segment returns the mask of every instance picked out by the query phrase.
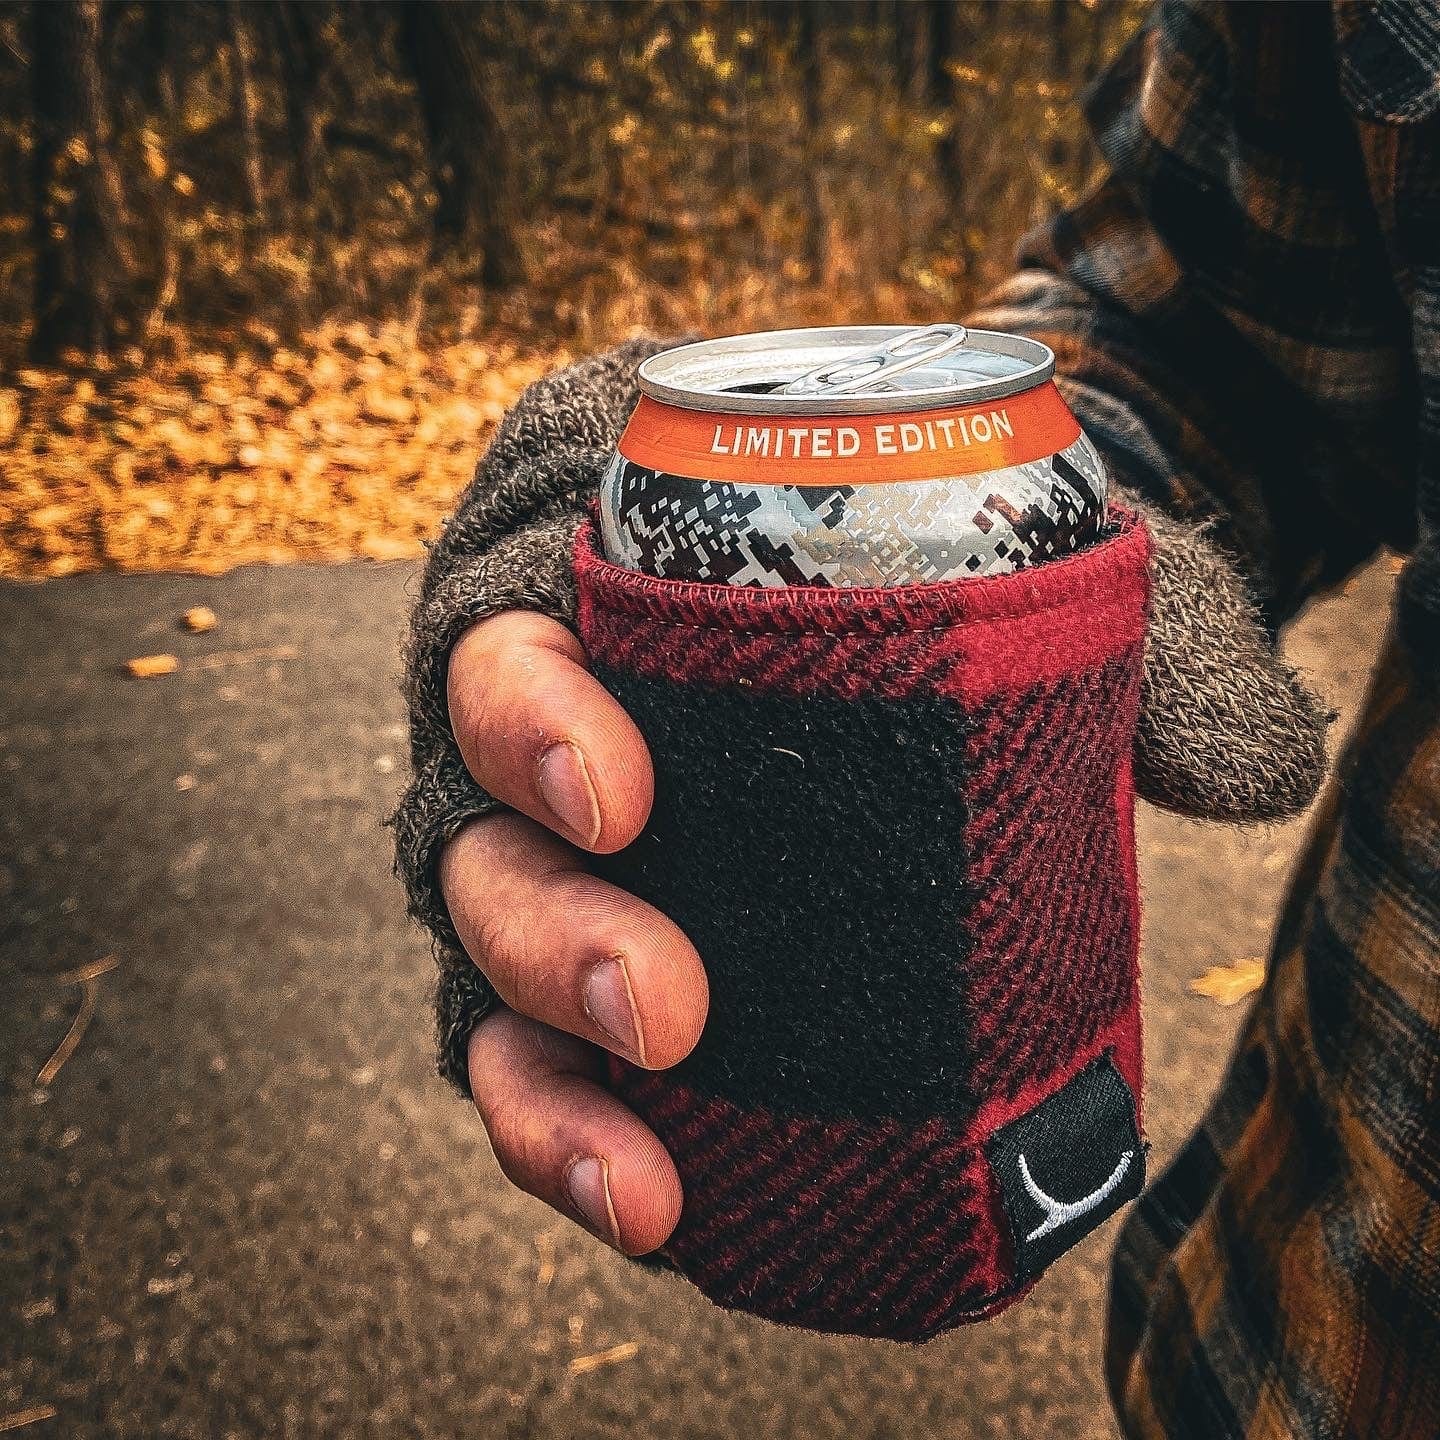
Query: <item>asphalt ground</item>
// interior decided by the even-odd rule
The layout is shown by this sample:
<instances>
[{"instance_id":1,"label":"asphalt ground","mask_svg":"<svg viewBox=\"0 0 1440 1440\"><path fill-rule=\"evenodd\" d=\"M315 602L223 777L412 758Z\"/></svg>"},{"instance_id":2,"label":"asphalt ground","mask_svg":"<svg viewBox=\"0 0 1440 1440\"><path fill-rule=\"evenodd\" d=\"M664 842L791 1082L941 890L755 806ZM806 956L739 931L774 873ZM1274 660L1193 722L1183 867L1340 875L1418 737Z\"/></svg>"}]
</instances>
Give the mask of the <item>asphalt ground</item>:
<instances>
[{"instance_id":1,"label":"asphalt ground","mask_svg":"<svg viewBox=\"0 0 1440 1440\"><path fill-rule=\"evenodd\" d=\"M990 1323L916 1348L796 1333L714 1310L681 1282L633 1267L502 1181L474 1115L432 1077L427 946L406 921L380 822L402 783L405 749L396 655L412 568L362 565L241 570L220 578L91 576L0 590L0 1070L0 1420L33 1437L286 1436L729 1437L1102 1437L1114 1434L1100 1379L1105 1265L1116 1221L1056 1266L1025 1303ZM1141 810L1149 1126L1157 1166L1172 1154L1211 1093L1242 1014L1187 993L1189 979L1210 965L1262 954L1303 824L1241 834ZM1392 580L1383 562L1302 619L1288 645L1349 722L1384 623ZM83 999L64 973L110 956L88 1028L49 1086L35 1083ZM168 650L183 660L177 673L143 681L121 673L126 658ZM221 617L210 634L181 633L176 617L202 603Z\"/></svg>"}]
</instances>

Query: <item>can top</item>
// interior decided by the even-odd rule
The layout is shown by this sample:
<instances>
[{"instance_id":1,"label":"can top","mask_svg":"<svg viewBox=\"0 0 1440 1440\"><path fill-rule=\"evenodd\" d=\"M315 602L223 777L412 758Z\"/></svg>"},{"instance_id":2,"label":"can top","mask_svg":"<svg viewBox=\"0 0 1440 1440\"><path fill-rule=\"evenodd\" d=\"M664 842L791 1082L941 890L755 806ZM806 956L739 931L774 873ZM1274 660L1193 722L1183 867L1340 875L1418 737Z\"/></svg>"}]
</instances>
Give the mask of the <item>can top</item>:
<instances>
[{"instance_id":1,"label":"can top","mask_svg":"<svg viewBox=\"0 0 1440 1440\"><path fill-rule=\"evenodd\" d=\"M960 331L964 343L934 347L942 353L922 364L878 369L874 385L784 393L794 381L872 351L878 352L919 333L909 326L859 326L855 327L817 327L752 333L706 340L664 351L642 362L638 372L641 391L659 401L687 409L739 414L846 415L916 411L1004 398L1040 385L1053 374L1056 359L1047 345L1026 337L985 330Z\"/></svg>"}]
</instances>

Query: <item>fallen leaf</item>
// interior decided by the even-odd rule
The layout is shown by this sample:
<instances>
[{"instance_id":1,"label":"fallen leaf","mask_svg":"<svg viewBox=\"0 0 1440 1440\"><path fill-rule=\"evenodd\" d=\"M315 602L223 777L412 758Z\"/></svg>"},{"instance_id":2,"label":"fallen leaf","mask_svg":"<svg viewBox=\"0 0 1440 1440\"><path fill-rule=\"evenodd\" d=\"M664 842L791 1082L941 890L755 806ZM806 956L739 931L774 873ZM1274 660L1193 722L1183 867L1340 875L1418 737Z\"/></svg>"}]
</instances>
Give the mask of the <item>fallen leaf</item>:
<instances>
[{"instance_id":1,"label":"fallen leaf","mask_svg":"<svg viewBox=\"0 0 1440 1440\"><path fill-rule=\"evenodd\" d=\"M147 1293L154 1297L168 1296L189 1288L193 1281L193 1276L187 1272L179 1275L155 1277L148 1280L146 1286Z\"/></svg>"},{"instance_id":2,"label":"fallen leaf","mask_svg":"<svg viewBox=\"0 0 1440 1440\"><path fill-rule=\"evenodd\" d=\"M180 661L175 655L166 653L132 658L126 662L126 668L132 677L145 678L161 676L173 673L179 669Z\"/></svg>"},{"instance_id":3,"label":"fallen leaf","mask_svg":"<svg viewBox=\"0 0 1440 1440\"><path fill-rule=\"evenodd\" d=\"M553 1234L549 1232L535 1236L535 1243L538 1254L538 1263L535 1284L542 1289L548 1289L554 1278L556 1270L555 1259L555 1242Z\"/></svg>"},{"instance_id":4,"label":"fallen leaf","mask_svg":"<svg viewBox=\"0 0 1440 1440\"><path fill-rule=\"evenodd\" d=\"M183 623L192 633L205 633L214 629L218 623L218 618L213 610L205 606L195 606L186 610L183 617Z\"/></svg>"},{"instance_id":5,"label":"fallen leaf","mask_svg":"<svg viewBox=\"0 0 1440 1440\"><path fill-rule=\"evenodd\" d=\"M572 1376L578 1376L606 1366L625 1362L633 1358L639 1351L639 1343L634 1341L627 1341L616 1345L606 1350L572 1358L568 1363L567 1369Z\"/></svg>"},{"instance_id":6,"label":"fallen leaf","mask_svg":"<svg viewBox=\"0 0 1440 1440\"><path fill-rule=\"evenodd\" d=\"M360 553L367 559L381 562L413 558L423 553L423 546L418 540L377 534L370 534L363 537L359 544Z\"/></svg>"},{"instance_id":7,"label":"fallen leaf","mask_svg":"<svg viewBox=\"0 0 1440 1440\"><path fill-rule=\"evenodd\" d=\"M1190 982L1189 988L1191 993L1209 998L1223 1006L1233 1006L1260 988L1265 978L1265 962L1261 959L1252 957L1236 961L1228 965L1211 967Z\"/></svg>"}]
</instances>

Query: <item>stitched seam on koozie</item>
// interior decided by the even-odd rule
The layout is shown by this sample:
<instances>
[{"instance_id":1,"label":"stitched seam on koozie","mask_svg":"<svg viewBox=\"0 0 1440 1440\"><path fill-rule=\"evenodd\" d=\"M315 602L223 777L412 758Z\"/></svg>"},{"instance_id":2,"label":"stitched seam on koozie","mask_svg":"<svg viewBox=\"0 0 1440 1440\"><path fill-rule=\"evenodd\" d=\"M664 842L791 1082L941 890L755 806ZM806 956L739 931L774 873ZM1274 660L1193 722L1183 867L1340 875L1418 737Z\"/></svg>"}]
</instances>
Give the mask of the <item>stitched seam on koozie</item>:
<instances>
[{"instance_id":1,"label":"stitched seam on koozie","mask_svg":"<svg viewBox=\"0 0 1440 1440\"><path fill-rule=\"evenodd\" d=\"M810 619L797 615L794 629L777 624L735 623L703 623L677 620L657 613L644 603L634 603L639 597L618 596L612 593L598 598L591 592L590 603L607 612L632 615L657 625L730 634L738 636L775 634L797 638L813 636L828 637L856 634L892 634L925 633L965 628L979 628L999 623L1018 622L1079 608L1089 613L1104 604L1088 593L1076 593L1054 602L1025 609L980 616L951 618L940 624L921 627L906 623L903 616L883 616L869 624L851 622L840 628L826 623L830 617ZM1117 600L1104 607L1106 612L1129 613L1134 606ZM974 582L960 581L955 584L984 583L983 579Z\"/></svg>"},{"instance_id":2,"label":"stitched seam on koozie","mask_svg":"<svg viewBox=\"0 0 1440 1440\"><path fill-rule=\"evenodd\" d=\"M956 580L940 585L854 591L821 588L814 594L810 615L782 608L793 593L780 588L757 593L749 588L664 580L618 568L599 554L593 533L579 532L576 555L583 604L607 613L632 615L654 624L741 636L775 634L785 636L924 633L1046 616L1070 609L1105 605L1108 611L1125 612L1145 603L1150 540L1141 520L1118 509L1113 530L1094 546L1043 566L1002 575ZM1095 571L1083 581L1072 581L1058 600L1016 604L976 615L951 615L940 624L919 628L908 616L986 587L996 590L1056 585L1075 576L1081 568ZM673 608L702 610L708 607L725 612L715 623L676 619L666 612ZM1119 594L1108 605L1095 597L1118 589ZM754 614L736 614L750 605Z\"/></svg>"},{"instance_id":3,"label":"stitched seam on koozie","mask_svg":"<svg viewBox=\"0 0 1440 1440\"><path fill-rule=\"evenodd\" d=\"M920 635L967 629L983 629L999 623L1021 622L1070 609L1082 609L1088 618L1099 618L1113 614L1131 615L1134 606L1117 602L1106 605L1077 595L1054 604L1017 614L953 620L930 626L897 626L871 629L859 628L838 632L820 627L790 631L775 628L689 622L647 614L642 617L649 624L670 629L681 629L737 636L777 635L782 638L799 640L836 638L853 635ZM615 607L605 605L606 613L615 613Z\"/></svg>"}]
</instances>

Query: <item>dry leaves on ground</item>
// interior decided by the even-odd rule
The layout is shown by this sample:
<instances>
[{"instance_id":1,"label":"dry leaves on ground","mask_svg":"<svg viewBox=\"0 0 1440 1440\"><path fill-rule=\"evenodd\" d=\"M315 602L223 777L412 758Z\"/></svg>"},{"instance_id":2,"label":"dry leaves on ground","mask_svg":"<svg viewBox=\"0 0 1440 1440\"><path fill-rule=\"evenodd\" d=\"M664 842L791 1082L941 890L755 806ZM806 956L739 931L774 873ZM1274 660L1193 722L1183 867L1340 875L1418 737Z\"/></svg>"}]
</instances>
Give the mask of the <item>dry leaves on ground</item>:
<instances>
[{"instance_id":1,"label":"dry leaves on ground","mask_svg":"<svg viewBox=\"0 0 1440 1440\"><path fill-rule=\"evenodd\" d=\"M0 576L40 578L99 568L217 573L240 563L412 557L435 532L469 477L487 434L526 385L567 355L523 356L507 345L465 341L424 345L402 324L336 323L311 331L298 349L267 347L268 331L224 354L178 348L176 358L150 364L132 355L129 370L19 371L0 387L0 447L6 452L6 485L0 492Z\"/></svg>"}]
</instances>

